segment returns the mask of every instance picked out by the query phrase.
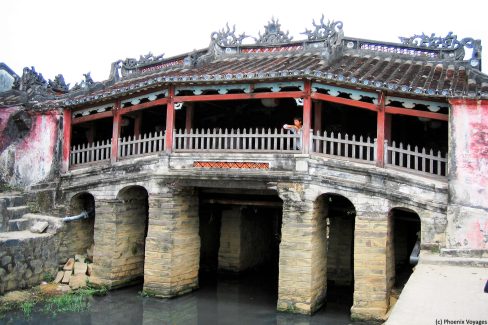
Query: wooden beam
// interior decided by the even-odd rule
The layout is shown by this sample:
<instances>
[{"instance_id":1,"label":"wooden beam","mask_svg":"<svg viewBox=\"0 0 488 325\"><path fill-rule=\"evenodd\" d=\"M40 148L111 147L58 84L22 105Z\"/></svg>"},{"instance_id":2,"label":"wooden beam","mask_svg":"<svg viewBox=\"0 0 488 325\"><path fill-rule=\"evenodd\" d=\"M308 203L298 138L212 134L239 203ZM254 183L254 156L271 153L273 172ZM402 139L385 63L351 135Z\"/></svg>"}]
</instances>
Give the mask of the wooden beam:
<instances>
[{"instance_id":1,"label":"wooden beam","mask_svg":"<svg viewBox=\"0 0 488 325\"><path fill-rule=\"evenodd\" d=\"M111 163L113 163L117 161L118 151L118 142L120 135L122 116L120 113L120 100L117 100L114 107L113 111L114 115L113 116L113 129L112 138L111 159Z\"/></svg>"},{"instance_id":2,"label":"wooden beam","mask_svg":"<svg viewBox=\"0 0 488 325\"><path fill-rule=\"evenodd\" d=\"M410 109L394 107L390 106L386 106L385 108L385 112L389 114L406 115L408 116L421 117L437 120L446 121L448 121L449 117L448 114L437 113L433 112L422 111Z\"/></svg>"},{"instance_id":3,"label":"wooden beam","mask_svg":"<svg viewBox=\"0 0 488 325\"><path fill-rule=\"evenodd\" d=\"M72 125L81 124L79 123L84 123L100 119L112 117L113 115L113 111L108 111L96 114L79 117L72 120ZM71 113L70 111L70 115L71 117Z\"/></svg>"},{"instance_id":4,"label":"wooden beam","mask_svg":"<svg viewBox=\"0 0 488 325\"><path fill-rule=\"evenodd\" d=\"M142 111L141 113L140 111L136 113L134 117L134 134L135 136L139 136L140 135L142 120Z\"/></svg>"},{"instance_id":5,"label":"wooden beam","mask_svg":"<svg viewBox=\"0 0 488 325\"><path fill-rule=\"evenodd\" d=\"M165 150L167 153L171 153L173 145L173 133L175 125L175 107L174 109L175 90L174 86L170 86L168 92L168 102L166 108L167 108L166 119L166 129Z\"/></svg>"},{"instance_id":6,"label":"wooden beam","mask_svg":"<svg viewBox=\"0 0 488 325\"><path fill-rule=\"evenodd\" d=\"M336 103L349 106L366 109L373 111L377 111L377 105L370 103L363 102L339 97L332 96L325 94L315 92L311 94L312 99L315 99L330 102Z\"/></svg>"},{"instance_id":7,"label":"wooden beam","mask_svg":"<svg viewBox=\"0 0 488 325\"><path fill-rule=\"evenodd\" d=\"M69 170L70 154L71 143L72 127L72 115L70 110L65 108L63 111L63 144L62 167L62 172L66 172Z\"/></svg>"},{"instance_id":8,"label":"wooden beam","mask_svg":"<svg viewBox=\"0 0 488 325\"><path fill-rule=\"evenodd\" d=\"M193 128L193 124L194 110L193 103L187 103L185 106L186 110L185 123L185 129L188 131L192 129Z\"/></svg>"},{"instance_id":9,"label":"wooden beam","mask_svg":"<svg viewBox=\"0 0 488 325\"><path fill-rule=\"evenodd\" d=\"M385 129L386 120L385 117L385 96L382 91L378 96L378 100L377 123L377 141L376 146L377 144L377 151L376 149L377 154L375 158L376 162L376 165L380 167L384 167L385 162L384 161L384 151Z\"/></svg>"},{"instance_id":10,"label":"wooden beam","mask_svg":"<svg viewBox=\"0 0 488 325\"><path fill-rule=\"evenodd\" d=\"M181 102L191 102L208 101L231 100L259 99L270 98L298 98L306 96L304 91L290 91L288 92L276 92L254 93L247 94L245 93L238 94L208 95L180 96L174 96L174 103Z\"/></svg>"},{"instance_id":11,"label":"wooden beam","mask_svg":"<svg viewBox=\"0 0 488 325\"><path fill-rule=\"evenodd\" d=\"M284 203L280 202L265 201L251 200L227 199L203 199L201 202L204 204L213 204L234 205L242 205L253 206L274 207L282 207Z\"/></svg>"},{"instance_id":12,"label":"wooden beam","mask_svg":"<svg viewBox=\"0 0 488 325\"><path fill-rule=\"evenodd\" d=\"M313 126L314 131L318 131L322 132L322 118L323 102L321 101L316 101L314 104L313 113L314 111L314 128Z\"/></svg>"},{"instance_id":13,"label":"wooden beam","mask_svg":"<svg viewBox=\"0 0 488 325\"><path fill-rule=\"evenodd\" d=\"M310 133L311 127L311 109L312 105L311 92L311 84L310 80L305 80L305 94L303 102L303 124L302 131L303 129L302 139L303 143L302 144L302 151L304 154L308 154L310 150L310 141L311 137Z\"/></svg>"},{"instance_id":14,"label":"wooden beam","mask_svg":"<svg viewBox=\"0 0 488 325\"><path fill-rule=\"evenodd\" d=\"M128 107L122 108L120 110L121 114L126 114L135 111L157 106L166 105L168 102L168 98L161 98L163 99L158 99L153 101L139 104Z\"/></svg>"}]
</instances>

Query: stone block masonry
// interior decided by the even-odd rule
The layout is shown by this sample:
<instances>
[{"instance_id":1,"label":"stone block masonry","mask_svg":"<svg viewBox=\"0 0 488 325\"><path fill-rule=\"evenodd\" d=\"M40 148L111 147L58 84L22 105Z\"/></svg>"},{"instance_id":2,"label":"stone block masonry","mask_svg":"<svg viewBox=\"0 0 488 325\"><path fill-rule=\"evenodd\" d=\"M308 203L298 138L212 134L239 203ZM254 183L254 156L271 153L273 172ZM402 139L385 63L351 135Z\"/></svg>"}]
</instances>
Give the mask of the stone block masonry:
<instances>
[{"instance_id":1,"label":"stone block masonry","mask_svg":"<svg viewBox=\"0 0 488 325\"><path fill-rule=\"evenodd\" d=\"M303 199L303 188L294 185L288 186L284 185L280 190L280 196L283 200L283 210L282 239L280 247L279 276L279 283L277 309L281 311L286 311L307 314L311 314L321 307L325 299L327 284L326 272L327 256L326 221L324 215L324 206L322 201L315 202L308 199Z\"/></svg>"},{"instance_id":2,"label":"stone block masonry","mask_svg":"<svg viewBox=\"0 0 488 325\"><path fill-rule=\"evenodd\" d=\"M355 224L354 261L354 277L355 281L354 296L354 304L351 310L351 317L354 319L371 319L382 320L388 310L389 304L389 295L391 287L391 275L387 273L392 271L391 260L393 255L387 251L391 250L391 243L388 238L388 232L391 231L386 213L382 219L377 218L382 214L374 214L358 213ZM386 260L389 256L390 261Z\"/></svg>"},{"instance_id":3,"label":"stone block masonry","mask_svg":"<svg viewBox=\"0 0 488 325\"><path fill-rule=\"evenodd\" d=\"M39 284L47 274L52 275L56 274L58 267L58 261L57 248L59 244L58 238L53 234L34 234L27 231L2 233L0 237L0 293L13 290L27 288Z\"/></svg>"},{"instance_id":4,"label":"stone block masonry","mask_svg":"<svg viewBox=\"0 0 488 325\"><path fill-rule=\"evenodd\" d=\"M163 188L159 194L149 194L149 220L144 269L144 291L151 295L162 297L172 297L186 293L198 287L198 280L200 245L198 207L198 195L190 188Z\"/></svg>"}]
</instances>

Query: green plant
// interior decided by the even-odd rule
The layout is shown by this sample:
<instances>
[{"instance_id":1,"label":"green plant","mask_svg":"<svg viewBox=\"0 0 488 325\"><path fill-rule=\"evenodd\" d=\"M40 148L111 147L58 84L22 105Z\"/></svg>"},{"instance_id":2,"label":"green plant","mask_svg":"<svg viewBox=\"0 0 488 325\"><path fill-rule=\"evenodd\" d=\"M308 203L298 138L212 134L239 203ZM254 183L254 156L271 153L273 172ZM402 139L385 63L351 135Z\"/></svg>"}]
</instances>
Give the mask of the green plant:
<instances>
[{"instance_id":1,"label":"green plant","mask_svg":"<svg viewBox=\"0 0 488 325\"><path fill-rule=\"evenodd\" d=\"M153 292L149 290L145 289L142 290L137 293L142 297L154 297L156 294Z\"/></svg>"},{"instance_id":2,"label":"green plant","mask_svg":"<svg viewBox=\"0 0 488 325\"><path fill-rule=\"evenodd\" d=\"M25 316L25 317L29 318L31 316L32 310L36 303L33 301L26 301L22 303L21 302L20 308L24 314Z\"/></svg>"},{"instance_id":3,"label":"green plant","mask_svg":"<svg viewBox=\"0 0 488 325\"><path fill-rule=\"evenodd\" d=\"M48 298L46 301L43 310L46 313L51 313L53 316L60 312L80 312L87 309L89 306L85 296L74 293L69 293L64 295Z\"/></svg>"},{"instance_id":4,"label":"green plant","mask_svg":"<svg viewBox=\"0 0 488 325\"><path fill-rule=\"evenodd\" d=\"M45 272L43 275L43 281L45 281L49 283L54 281L55 277L54 275L48 272Z\"/></svg>"}]
</instances>

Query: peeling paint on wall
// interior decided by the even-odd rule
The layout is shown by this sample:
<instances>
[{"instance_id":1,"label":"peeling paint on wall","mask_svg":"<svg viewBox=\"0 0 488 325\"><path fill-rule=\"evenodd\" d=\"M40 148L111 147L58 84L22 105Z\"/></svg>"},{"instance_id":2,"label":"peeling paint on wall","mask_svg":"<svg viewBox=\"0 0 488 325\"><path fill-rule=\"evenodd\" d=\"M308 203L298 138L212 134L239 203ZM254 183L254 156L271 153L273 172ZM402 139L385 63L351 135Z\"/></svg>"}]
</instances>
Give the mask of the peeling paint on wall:
<instances>
[{"instance_id":1,"label":"peeling paint on wall","mask_svg":"<svg viewBox=\"0 0 488 325\"><path fill-rule=\"evenodd\" d=\"M455 171L454 187L456 196L453 200L468 203L472 206L477 206L488 207L488 107L475 101L476 105L471 104L455 105L452 108L453 118L452 120L454 133L451 140L455 143L454 155Z\"/></svg>"},{"instance_id":2,"label":"peeling paint on wall","mask_svg":"<svg viewBox=\"0 0 488 325\"><path fill-rule=\"evenodd\" d=\"M452 105L450 144L451 142L450 159L449 188L450 200L448 210L448 240L451 247L466 249L488 249L488 104L484 101L469 101L459 100Z\"/></svg>"},{"instance_id":3,"label":"peeling paint on wall","mask_svg":"<svg viewBox=\"0 0 488 325\"><path fill-rule=\"evenodd\" d=\"M31 185L46 179L50 174L55 162L55 150L58 139L58 134L59 116L56 112L38 113L33 113L31 116L32 121L31 128L26 135L19 139L10 139L5 135L7 127L7 122L4 122L4 117L7 121L14 113L21 111L18 109L6 109L2 111L0 129L3 141L9 143L1 143L5 146L0 155L0 177L12 185Z\"/></svg>"}]
</instances>

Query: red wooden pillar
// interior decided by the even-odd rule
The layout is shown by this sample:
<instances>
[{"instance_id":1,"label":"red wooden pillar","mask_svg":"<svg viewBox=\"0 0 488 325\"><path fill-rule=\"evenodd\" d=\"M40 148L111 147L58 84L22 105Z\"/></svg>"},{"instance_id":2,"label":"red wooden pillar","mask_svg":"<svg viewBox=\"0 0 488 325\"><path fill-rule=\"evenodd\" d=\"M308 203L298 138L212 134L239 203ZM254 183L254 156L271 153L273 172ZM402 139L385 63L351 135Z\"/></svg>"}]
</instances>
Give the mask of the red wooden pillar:
<instances>
[{"instance_id":1,"label":"red wooden pillar","mask_svg":"<svg viewBox=\"0 0 488 325\"><path fill-rule=\"evenodd\" d=\"M63 145L62 168L62 172L66 172L69 170L70 156L71 141L72 129L72 115L70 109L65 108L63 112L63 140L64 138Z\"/></svg>"},{"instance_id":2,"label":"red wooden pillar","mask_svg":"<svg viewBox=\"0 0 488 325\"><path fill-rule=\"evenodd\" d=\"M112 138L111 159L111 163L113 163L117 161L118 151L118 146L120 134L122 118L122 116L120 113L120 102L118 99L115 104L115 106L113 110L113 129Z\"/></svg>"},{"instance_id":3,"label":"red wooden pillar","mask_svg":"<svg viewBox=\"0 0 488 325\"><path fill-rule=\"evenodd\" d=\"M322 114L323 102L321 101L316 101L314 107L314 129L313 127L314 132L315 132L319 131L322 132Z\"/></svg>"},{"instance_id":4,"label":"red wooden pillar","mask_svg":"<svg viewBox=\"0 0 488 325\"><path fill-rule=\"evenodd\" d=\"M302 138L303 142L302 147L303 145L302 151L304 154L308 154L310 150L310 141L311 137L310 133L311 125L311 108L312 104L311 93L311 83L309 80L305 80L305 85L304 89L305 93L303 103L303 133Z\"/></svg>"},{"instance_id":5,"label":"red wooden pillar","mask_svg":"<svg viewBox=\"0 0 488 325\"><path fill-rule=\"evenodd\" d=\"M383 168L385 163L384 158L384 144L385 140L389 140L391 133L391 116L385 113L385 96L383 92L379 93L378 101L377 124L377 148L376 165Z\"/></svg>"},{"instance_id":6,"label":"red wooden pillar","mask_svg":"<svg viewBox=\"0 0 488 325\"><path fill-rule=\"evenodd\" d=\"M174 88L174 86L170 86L168 92L168 98L166 118L166 133L165 150L168 154L172 152L173 142L173 135L175 124L175 120L174 97L175 93Z\"/></svg>"},{"instance_id":7,"label":"red wooden pillar","mask_svg":"<svg viewBox=\"0 0 488 325\"><path fill-rule=\"evenodd\" d=\"M186 112L185 129L188 131L193 128L193 115L194 117L193 111L194 113L193 107L193 103L186 103Z\"/></svg>"},{"instance_id":8,"label":"red wooden pillar","mask_svg":"<svg viewBox=\"0 0 488 325\"><path fill-rule=\"evenodd\" d=\"M140 136L142 120L142 114L141 112L137 112L135 113L134 128L134 136L138 137L139 136Z\"/></svg>"}]
</instances>

